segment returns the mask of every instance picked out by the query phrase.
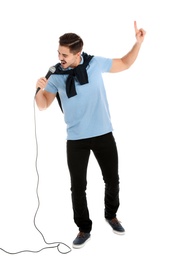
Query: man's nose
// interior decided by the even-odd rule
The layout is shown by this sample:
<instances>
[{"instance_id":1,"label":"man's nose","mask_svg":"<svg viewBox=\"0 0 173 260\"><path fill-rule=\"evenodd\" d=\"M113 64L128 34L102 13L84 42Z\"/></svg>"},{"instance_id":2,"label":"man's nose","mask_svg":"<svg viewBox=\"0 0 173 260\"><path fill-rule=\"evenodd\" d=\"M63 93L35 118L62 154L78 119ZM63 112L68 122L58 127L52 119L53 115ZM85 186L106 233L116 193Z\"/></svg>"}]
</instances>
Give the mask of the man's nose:
<instances>
[{"instance_id":1,"label":"man's nose","mask_svg":"<svg viewBox=\"0 0 173 260\"><path fill-rule=\"evenodd\" d=\"M61 54L59 54L58 57L60 61L64 59L63 58Z\"/></svg>"}]
</instances>

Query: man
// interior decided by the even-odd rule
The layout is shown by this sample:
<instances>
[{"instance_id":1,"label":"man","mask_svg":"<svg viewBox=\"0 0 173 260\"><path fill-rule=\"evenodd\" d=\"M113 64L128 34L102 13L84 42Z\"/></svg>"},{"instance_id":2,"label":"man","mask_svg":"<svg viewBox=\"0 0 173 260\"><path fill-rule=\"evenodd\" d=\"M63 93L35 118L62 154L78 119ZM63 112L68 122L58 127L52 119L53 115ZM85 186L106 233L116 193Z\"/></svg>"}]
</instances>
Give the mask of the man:
<instances>
[{"instance_id":1,"label":"man","mask_svg":"<svg viewBox=\"0 0 173 260\"><path fill-rule=\"evenodd\" d=\"M79 229L79 233L73 242L73 248L82 248L90 238L92 227L92 222L89 216L89 211L87 205L86 194L87 180L86 175L90 151L93 151L100 167L105 185L105 219L116 234L124 234L125 230L116 217L119 206L119 188L118 157L116 143L112 133L113 129L111 123L109 110L102 74L107 72L114 73L128 69L133 64L137 57L145 36L145 30L137 28L136 21L134 24L136 42L130 51L124 57L111 59L96 56L92 56L82 52L83 42L79 36L73 33L66 33L59 38L58 54L60 62L56 66L56 72L50 76L48 80L44 77L40 78L37 82L36 87L37 89L35 98L38 108L41 110L47 109L58 94L60 98L66 124L67 124L67 159L71 180L71 190L74 220Z\"/></svg>"}]
</instances>

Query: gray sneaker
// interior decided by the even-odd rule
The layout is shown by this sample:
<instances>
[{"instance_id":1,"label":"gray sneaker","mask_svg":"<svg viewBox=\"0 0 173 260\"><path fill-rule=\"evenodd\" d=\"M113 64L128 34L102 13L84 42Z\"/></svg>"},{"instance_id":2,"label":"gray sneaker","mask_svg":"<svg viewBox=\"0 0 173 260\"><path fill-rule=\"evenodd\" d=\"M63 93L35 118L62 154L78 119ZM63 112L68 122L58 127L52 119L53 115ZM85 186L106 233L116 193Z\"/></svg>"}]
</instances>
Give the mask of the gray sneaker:
<instances>
[{"instance_id":1,"label":"gray sneaker","mask_svg":"<svg viewBox=\"0 0 173 260\"><path fill-rule=\"evenodd\" d=\"M82 248L86 243L86 242L90 240L90 233L79 232L77 236L73 242L72 247L78 249L78 248Z\"/></svg>"},{"instance_id":2,"label":"gray sneaker","mask_svg":"<svg viewBox=\"0 0 173 260\"><path fill-rule=\"evenodd\" d=\"M110 220L106 219L106 220L113 229L113 232L117 234L121 235L125 234L125 230L120 223L120 221L116 218L114 218Z\"/></svg>"}]
</instances>

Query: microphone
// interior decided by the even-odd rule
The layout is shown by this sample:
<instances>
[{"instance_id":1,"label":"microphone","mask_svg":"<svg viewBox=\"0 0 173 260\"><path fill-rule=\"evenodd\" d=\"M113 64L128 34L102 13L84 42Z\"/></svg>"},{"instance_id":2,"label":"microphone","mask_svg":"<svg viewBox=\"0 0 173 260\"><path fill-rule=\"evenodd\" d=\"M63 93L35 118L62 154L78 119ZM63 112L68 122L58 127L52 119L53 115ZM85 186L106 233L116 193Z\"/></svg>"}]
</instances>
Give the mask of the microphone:
<instances>
[{"instance_id":1,"label":"microphone","mask_svg":"<svg viewBox=\"0 0 173 260\"><path fill-rule=\"evenodd\" d=\"M48 72L47 73L45 77L47 79L56 71L56 67L55 66L51 66L53 67L50 67Z\"/></svg>"},{"instance_id":2,"label":"microphone","mask_svg":"<svg viewBox=\"0 0 173 260\"><path fill-rule=\"evenodd\" d=\"M45 77L47 79L56 71L56 67L55 66L51 66L53 67L50 67ZM35 94L36 95L40 89L39 87L38 87Z\"/></svg>"}]
</instances>

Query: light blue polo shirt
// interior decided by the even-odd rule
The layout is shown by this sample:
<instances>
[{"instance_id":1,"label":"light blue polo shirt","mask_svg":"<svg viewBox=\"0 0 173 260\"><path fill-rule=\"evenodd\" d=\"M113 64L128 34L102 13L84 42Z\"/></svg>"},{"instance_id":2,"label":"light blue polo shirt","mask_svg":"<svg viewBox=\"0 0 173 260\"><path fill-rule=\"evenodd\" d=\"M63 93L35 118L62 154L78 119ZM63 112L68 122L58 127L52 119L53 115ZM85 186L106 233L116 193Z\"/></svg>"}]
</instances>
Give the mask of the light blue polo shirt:
<instances>
[{"instance_id":1,"label":"light blue polo shirt","mask_svg":"<svg viewBox=\"0 0 173 260\"><path fill-rule=\"evenodd\" d=\"M109 72L112 64L112 59L94 56L90 62L87 68L88 77L89 83L81 85L75 79L75 84L77 95L70 98L67 97L66 90L66 80L69 75L59 75L55 74L50 76L47 84L45 90L52 93L56 94L58 92L60 97L64 114L64 119L67 126L67 140L76 140L94 137L102 135L107 133L112 132L113 128L111 122L109 108L107 100L106 93L102 76L102 73ZM82 59L81 63L84 61Z\"/></svg>"}]
</instances>

